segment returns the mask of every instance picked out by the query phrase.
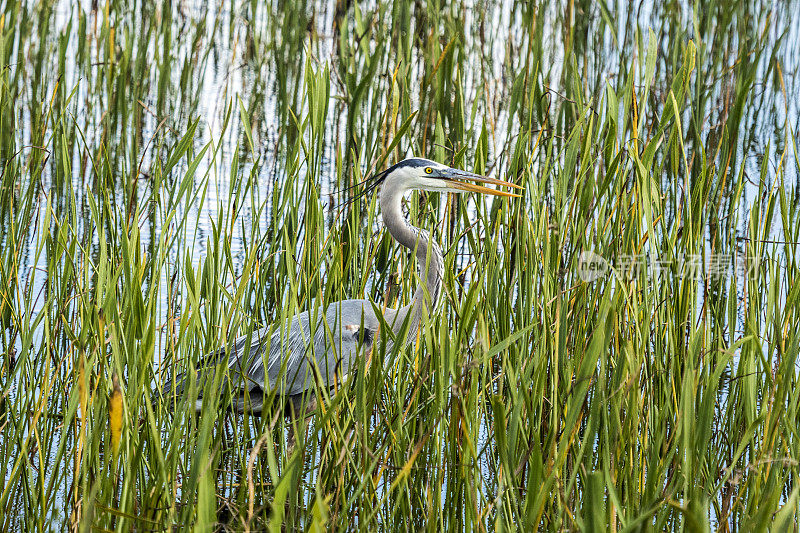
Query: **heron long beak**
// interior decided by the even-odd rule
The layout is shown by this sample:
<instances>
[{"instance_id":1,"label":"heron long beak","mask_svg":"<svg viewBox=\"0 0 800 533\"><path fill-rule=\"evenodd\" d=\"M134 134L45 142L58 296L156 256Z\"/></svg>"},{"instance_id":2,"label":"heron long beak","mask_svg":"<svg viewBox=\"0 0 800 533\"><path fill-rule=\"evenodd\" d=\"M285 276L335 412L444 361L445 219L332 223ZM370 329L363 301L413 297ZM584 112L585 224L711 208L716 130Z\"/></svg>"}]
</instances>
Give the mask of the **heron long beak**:
<instances>
[{"instance_id":1,"label":"heron long beak","mask_svg":"<svg viewBox=\"0 0 800 533\"><path fill-rule=\"evenodd\" d=\"M524 189L522 186L497 179L490 178L461 170L451 169L442 172L442 178L453 188L465 191L497 196L512 197L521 197L521 195L505 191L465 182L460 180L468 180L474 182L490 184L519 189Z\"/></svg>"}]
</instances>

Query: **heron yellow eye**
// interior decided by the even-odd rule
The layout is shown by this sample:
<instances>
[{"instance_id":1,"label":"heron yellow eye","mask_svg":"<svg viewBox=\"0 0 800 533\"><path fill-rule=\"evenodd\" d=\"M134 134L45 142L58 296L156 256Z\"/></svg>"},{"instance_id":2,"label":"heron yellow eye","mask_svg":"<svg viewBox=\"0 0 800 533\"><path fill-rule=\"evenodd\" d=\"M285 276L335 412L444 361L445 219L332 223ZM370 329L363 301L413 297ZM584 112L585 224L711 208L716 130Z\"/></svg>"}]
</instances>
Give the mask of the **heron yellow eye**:
<instances>
[{"instance_id":1,"label":"heron yellow eye","mask_svg":"<svg viewBox=\"0 0 800 533\"><path fill-rule=\"evenodd\" d=\"M430 167L426 167L425 169L425 173L427 174L431 174L432 172L432 168Z\"/></svg>"}]
</instances>

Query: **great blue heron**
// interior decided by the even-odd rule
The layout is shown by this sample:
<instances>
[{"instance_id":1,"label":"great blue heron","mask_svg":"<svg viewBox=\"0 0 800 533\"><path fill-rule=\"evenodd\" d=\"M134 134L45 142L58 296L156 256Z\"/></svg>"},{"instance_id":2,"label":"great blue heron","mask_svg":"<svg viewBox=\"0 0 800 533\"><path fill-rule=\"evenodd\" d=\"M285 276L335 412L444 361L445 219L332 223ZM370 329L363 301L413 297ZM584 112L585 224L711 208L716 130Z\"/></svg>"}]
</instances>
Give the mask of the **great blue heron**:
<instances>
[{"instance_id":1,"label":"great blue heron","mask_svg":"<svg viewBox=\"0 0 800 533\"><path fill-rule=\"evenodd\" d=\"M312 327L309 311L297 314L288 321L262 328L233 341L228 361L228 384L234 396L232 407L240 411L260 411L265 397L273 391L290 401L297 408L305 393L314 390L315 384L323 388L331 387L345 376L358 358L366 356L372 348L381 323L389 325L395 338L407 320L407 341L416 336L422 316L429 316L439 303L444 262L440 246L429 237L429 233L408 223L401 210L401 200L406 193L415 190L458 193L473 192L502 196L519 196L506 191L489 188L466 181L518 188L515 184L459 170L422 158L408 158L366 180L361 196L381 185L380 200L383 223L396 241L415 253L420 279L425 281L416 290L411 303L399 309L381 309L369 300L353 299L331 303ZM197 371L200 396L203 386L225 360L225 348L208 355ZM185 376L177 376L174 391L169 383L165 385L164 392L179 399L188 382ZM194 406L199 410L202 406L201 397ZM376 308L383 316L383 321L376 315ZM427 315L422 311L428 305Z\"/></svg>"}]
</instances>

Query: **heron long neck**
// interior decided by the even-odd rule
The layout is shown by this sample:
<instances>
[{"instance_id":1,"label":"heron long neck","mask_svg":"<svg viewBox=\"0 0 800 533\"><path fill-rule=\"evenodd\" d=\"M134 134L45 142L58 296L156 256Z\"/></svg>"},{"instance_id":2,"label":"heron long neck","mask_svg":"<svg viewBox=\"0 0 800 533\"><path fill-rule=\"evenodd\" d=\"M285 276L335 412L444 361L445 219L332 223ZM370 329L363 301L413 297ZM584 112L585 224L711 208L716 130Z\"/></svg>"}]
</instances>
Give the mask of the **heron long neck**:
<instances>
[{"instance_id":1,"label":"heron long neck","mask_svg":"<svg viewBox=\"0 0 800 533\"><path fill-rule=\"evenodd\" d=\"M425 284L418 287L411 304L401 309L400 325L408 312L412 312L410 336L414 335L418 328L424 306L428 305L428 313L431 314L436 308L440 298L444 259L440 248L436 242L431 240L427 231L413 226L402 216L401 205L402 191L383 190L381 196L381 205L383 221L390 233L399 243L416 254L418 272L421 279L425 280ZM426 289L431 300L427 305Z\"/></svg>"}]
</instances>

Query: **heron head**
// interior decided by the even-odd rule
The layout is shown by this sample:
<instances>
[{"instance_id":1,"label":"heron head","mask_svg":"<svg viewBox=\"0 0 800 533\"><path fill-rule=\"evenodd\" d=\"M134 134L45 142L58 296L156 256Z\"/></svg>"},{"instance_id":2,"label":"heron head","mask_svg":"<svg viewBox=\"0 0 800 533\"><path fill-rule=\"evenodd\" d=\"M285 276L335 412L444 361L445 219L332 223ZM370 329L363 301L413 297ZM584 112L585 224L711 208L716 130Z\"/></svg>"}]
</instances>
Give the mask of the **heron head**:
<instances>
[{"instance_id":1,"label":"heron head","mask_svg":"<svg viewBox=\"0 0 800 533\"><path fill-rule=\"evenodd\" d=\"M480 184L488 184L511 188L522 189L519 185L457 169L427 159L414 157L405 159L375 176L379 181L397 188L407 190L423 190L437 192L451 192L455 193L474 192L491 195L513 197L519 197L520 195L498 189L490 188Z\"/></svg>"}]
</instances>

